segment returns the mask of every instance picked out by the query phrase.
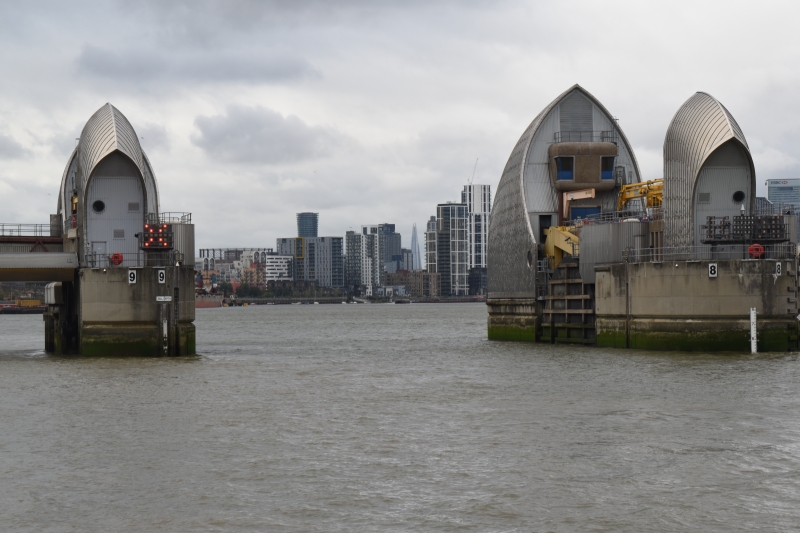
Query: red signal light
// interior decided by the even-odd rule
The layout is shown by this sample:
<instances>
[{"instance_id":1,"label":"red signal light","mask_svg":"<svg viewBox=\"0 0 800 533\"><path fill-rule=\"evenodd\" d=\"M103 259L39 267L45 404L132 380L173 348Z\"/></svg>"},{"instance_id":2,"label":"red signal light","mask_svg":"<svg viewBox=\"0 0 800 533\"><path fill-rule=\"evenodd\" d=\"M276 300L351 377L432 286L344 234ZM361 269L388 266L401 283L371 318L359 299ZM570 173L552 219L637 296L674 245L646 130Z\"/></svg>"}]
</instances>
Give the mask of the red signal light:
<instances>
[{"instance_id":1,"label":"red signal light","mask_svg":"<svg viewBox=\"0 0 800 533\"><path fill-rule=\"evenodd\" d=\"M164 242L164 246L167 246L169 244L165 243Z\"/></svg>"}]
</instances>

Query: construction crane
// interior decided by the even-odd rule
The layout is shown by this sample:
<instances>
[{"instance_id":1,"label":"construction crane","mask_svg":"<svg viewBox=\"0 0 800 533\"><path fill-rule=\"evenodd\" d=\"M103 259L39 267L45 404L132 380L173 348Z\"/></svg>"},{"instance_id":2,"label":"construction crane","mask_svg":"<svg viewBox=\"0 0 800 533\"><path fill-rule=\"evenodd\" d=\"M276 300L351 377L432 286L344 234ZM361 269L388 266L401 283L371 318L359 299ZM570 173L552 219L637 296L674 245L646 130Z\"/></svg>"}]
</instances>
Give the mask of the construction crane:
<instances>
[{"instance_id":1,"label":"construction crane","mask_svg":"<svg viewBox=\"0 0 800 533\"><path fill-rule=\"evenodd\" d=\"M622 185L619 190L617 210L622 211L629 201L638 198L646 198L646 207L659 207L662 205L663 191L663 179L657 179L644 182Z\"/></svg>"}]
</instances>

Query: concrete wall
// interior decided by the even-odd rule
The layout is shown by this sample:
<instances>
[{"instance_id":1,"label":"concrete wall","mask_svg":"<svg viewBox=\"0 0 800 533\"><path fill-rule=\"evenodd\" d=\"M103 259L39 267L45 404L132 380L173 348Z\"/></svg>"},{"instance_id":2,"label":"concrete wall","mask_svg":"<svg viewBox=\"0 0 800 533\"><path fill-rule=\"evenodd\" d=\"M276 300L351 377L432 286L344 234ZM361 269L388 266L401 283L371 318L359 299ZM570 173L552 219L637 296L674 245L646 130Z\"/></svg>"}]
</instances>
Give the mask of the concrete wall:
<instances>
[{"instance_id":1,"label":"concrete wall","mask_svg":"<svg viewBox=\"0 0 800 533\"><path fill-rule=\"evenodd\" d=\"M100 269L82 269L79 274L80 280L80 312L81 354L89 355L163 355L163 346L160 323L162 308L172 324L175 316L174 302L165 304L156 301L157 296L174 296L173 283L176 267L165 267L166 280L162 285L157 282L159 267L144 267L132 269L137 272L137 284L128 283L128 267ZM177 341L170 339L171 347L178 346L177 350L171 348L170 353L177 351L181 355L195 354L194 328L195 302L192 267L177 267L178 306Z\"/></svg>"},{"instance_id":2,"label":"concrete wall","mask_svg":"<svg viewBox=\"0 0 800 533\"><path fill-rule=\"evenodd\" d=\"M776 275L776 260L706 260L631 264L619 263L596 268L596 305L598 345L652 349L749 350L749 308L756 307L759 319L759 350L779 351L793 348L797 342L797 276L795 260L781 261L781 276ZM709 277L709 263L717 263L717 278Z\"/></svg>"},{"instance_id":3,"label":"concrete wall","mask_svg":"<svg viewBox=\"0 0 800 533\"><path fill-rule=\"evenodd\" d=\"M504 340L536 342L539 319L538 315L541 311L541 304L532 299L506 300L495 300L487 300L488 320L488 339L493 340Z\"/></svg>"}]
</instances>

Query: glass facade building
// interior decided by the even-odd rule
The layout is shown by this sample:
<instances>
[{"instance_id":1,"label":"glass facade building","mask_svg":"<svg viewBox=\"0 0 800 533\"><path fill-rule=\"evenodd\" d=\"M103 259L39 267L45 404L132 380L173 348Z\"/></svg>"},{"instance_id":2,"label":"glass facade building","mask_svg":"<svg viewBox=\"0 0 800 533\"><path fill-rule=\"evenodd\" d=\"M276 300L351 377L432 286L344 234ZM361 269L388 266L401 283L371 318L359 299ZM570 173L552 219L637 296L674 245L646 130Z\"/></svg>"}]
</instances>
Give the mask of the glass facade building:
<instances>
[{"instance_id":1,"label":"glass facade building","mask_svg":"<svg viewBox=\"0 0 800 533\"><path fill-rule=\"evenodd\" d=\"M315 238L318 237L318 225L319 213L305 212L296 214L297 220L297 237Z\"/></svg>"},{"instance_id":2,"label":"glass facade building","mask_svg":"<svg viewBox=\"0 0 800 533\"><path fill-rule=\"evenodd\" d=\"M768 180L768 200L774 204L781 204L792 205L800 207L800 179L789 179L785 180Z\"/></svg>"}]
</instances>

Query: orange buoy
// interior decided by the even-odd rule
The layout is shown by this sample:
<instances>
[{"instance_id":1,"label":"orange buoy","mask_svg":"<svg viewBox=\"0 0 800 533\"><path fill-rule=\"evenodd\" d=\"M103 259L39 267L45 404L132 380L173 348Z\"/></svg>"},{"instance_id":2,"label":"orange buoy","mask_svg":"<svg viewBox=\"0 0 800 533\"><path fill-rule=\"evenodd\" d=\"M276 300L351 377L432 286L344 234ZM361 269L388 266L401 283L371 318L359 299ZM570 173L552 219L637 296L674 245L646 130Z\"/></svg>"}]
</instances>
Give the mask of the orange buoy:
<instances>
[{"instance_id":1,"label":"orange buoy","mask_svg":"<svg viewBox=\"0 0 800 533\"><path fill-rule=\"evenodd\" d=\"M110 260L112 264L116 266L120 265L123 261L123 256L120 252L115 252L110 256Z\"/></svg>"},{"instance_id":2,"label":"orange buoy","mask_svg":"<svg viewBox=\"0 0 800 533\"><path fill-rule=\"evenodd\" d=\"M764 246L756 243L749 246L748 251L750 257L757 259L763 256L765 251Z\"/></svg>"}]
</instances>

